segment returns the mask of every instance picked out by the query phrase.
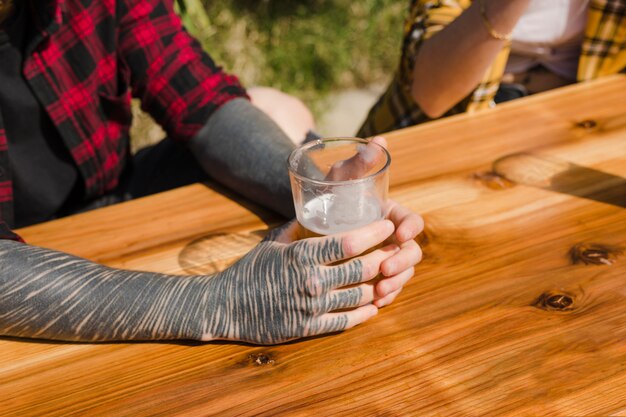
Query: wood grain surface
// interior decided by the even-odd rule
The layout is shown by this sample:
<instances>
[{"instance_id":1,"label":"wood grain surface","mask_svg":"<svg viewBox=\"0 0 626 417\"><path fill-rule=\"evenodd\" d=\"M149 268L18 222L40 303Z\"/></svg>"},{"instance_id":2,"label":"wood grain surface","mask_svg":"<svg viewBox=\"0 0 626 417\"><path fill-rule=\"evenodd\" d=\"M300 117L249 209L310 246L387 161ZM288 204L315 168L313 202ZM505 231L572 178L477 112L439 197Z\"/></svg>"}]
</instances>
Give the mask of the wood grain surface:
<instances>
[{"instance_id":1,"label":"wood grain surface","mask_svg":"<svg viewBox=\"0 0 626 417\"><path fill-rule=\"evenodd\" d=\"M391 156L391 197L423 214L428 227L420 239L426 256L398 300L369 322L342 333L269 347L227 343L157 343L73 344L0 338L0 415L38 415L229 415L538 416L626 416L626 76L615 76L515 101L490 111L458 116L388 134ZM18 231L31 243L69 252L116 267L182 274L221 270L255 245L268 229L284 221L233 196L226 197L206 185L192 186Z\"/></svg>"}]
</instances>

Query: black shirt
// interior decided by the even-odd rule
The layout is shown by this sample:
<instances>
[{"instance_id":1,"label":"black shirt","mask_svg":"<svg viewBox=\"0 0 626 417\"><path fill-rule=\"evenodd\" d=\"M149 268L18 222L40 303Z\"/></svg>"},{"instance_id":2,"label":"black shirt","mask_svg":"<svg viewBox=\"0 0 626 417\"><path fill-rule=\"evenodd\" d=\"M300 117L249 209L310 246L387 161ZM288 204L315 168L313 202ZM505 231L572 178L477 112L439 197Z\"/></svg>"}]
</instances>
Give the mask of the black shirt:
<instances>
[{"instance_id":1,"label":"black shirt","mask_svg":"<svg viewBox=\"0 0 626 417\"><path fill-rule=\"evenodd\" d=\"M15 3L16 9L11 17L0 26L0 116L3 120L8 140L9 158L12 172L15 214L15 228L52 219L59 212L78 186L79 172L61 138L42 105L38 101L22 74L24 52L29 40L31 31L26 29L34 26L22 0Z\"/></svg>"}]
</instances>

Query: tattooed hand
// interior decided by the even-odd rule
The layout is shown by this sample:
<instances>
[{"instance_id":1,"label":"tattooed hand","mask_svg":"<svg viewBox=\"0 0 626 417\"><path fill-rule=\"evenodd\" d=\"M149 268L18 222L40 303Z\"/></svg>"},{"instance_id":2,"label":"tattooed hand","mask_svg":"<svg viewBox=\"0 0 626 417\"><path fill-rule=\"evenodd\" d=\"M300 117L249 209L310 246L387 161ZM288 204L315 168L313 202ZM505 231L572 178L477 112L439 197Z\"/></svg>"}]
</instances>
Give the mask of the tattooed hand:
<instances>
[{"instance_id":1,"label":"tattooed hand","mask_svg":"<svg viewBox=\"0 0 626 417\"><path fill-rule=\"evenodd\" d=\"M214 278L212 293L225 295L218 312L208 319L203 334L203 340L220 338L266 344L279 343L292 339L348 329L376 315L378 308L391 303L414 273L413 267L421 258L421 251L413 239L423 228L422 220L418 215L390 200L387 209L389 220L381 221L351 232L312 239L298 240L301 229L295 221L274 232L263 242L233 266ZM380 249L355 257L387 239L392 243ZM383 277L376 282L368 282L382 273Z\"/></svg>"},{"instance_id":2,"label":"tattooed hand","mask_svg":"<svg viewBox=\"0 0 626 417\"><path fill-rule=\"evenodd\" d=\"M273 234L238 262L212 279L212 293L225 295L217 312L208 317L203 339L231 339L263 344L279 343L296 338L343 330L354 326L374 316L378 309L371 303L374 299L374 286L365 283L378 275L382 263L398 251L398 246L394 244L359 257L355 257L389 237L395 231L391 221L380 221L358 230L337 235L296 241L300 229L295 221Z\"/></svg>"}]
</instances>

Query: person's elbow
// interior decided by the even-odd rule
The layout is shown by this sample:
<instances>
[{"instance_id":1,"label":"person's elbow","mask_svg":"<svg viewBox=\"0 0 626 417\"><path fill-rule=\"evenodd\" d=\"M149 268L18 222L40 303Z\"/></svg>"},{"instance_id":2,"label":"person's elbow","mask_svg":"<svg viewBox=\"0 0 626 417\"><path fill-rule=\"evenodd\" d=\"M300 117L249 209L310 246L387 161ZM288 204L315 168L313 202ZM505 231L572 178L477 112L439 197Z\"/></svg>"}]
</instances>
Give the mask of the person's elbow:
<instances>
[{"instance_id":1,"label":"person's elbow","mask_svg":"<svg viewBox=\"0 0 626 417\"><path fill-rule=\"evenodd\" d=\"M424 83L414 81L411 87L411 92L413 100L415 101L423 113L431 119L436 119L442 116L453 106L445 100L445 95L440 92L435 91Z\"/></svg>"}]
</instances>

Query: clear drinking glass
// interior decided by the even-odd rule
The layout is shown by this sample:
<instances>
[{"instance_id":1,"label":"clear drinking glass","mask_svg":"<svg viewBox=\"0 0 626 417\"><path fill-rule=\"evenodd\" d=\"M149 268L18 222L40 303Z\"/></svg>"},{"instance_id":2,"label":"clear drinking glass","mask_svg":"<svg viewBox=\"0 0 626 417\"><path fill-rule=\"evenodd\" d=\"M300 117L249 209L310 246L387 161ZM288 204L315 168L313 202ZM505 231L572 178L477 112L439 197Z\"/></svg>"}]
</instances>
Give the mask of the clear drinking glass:
<instances>
[{"instance_id":1,"label":"clear drinking glass","mask_svg":"<svg viewBox=\"0 0 626 417\"><path fill-rule=\"evenodd\" d=\"M311 237L338 233L361 227L383 218L388 191L388 174L390 163L390 155L384 147L376 143L357 138L330 138L309 142L294 150L288 160L288 165L297 219L304 230L304 237Z\"/></svg>"}]
</instances>

